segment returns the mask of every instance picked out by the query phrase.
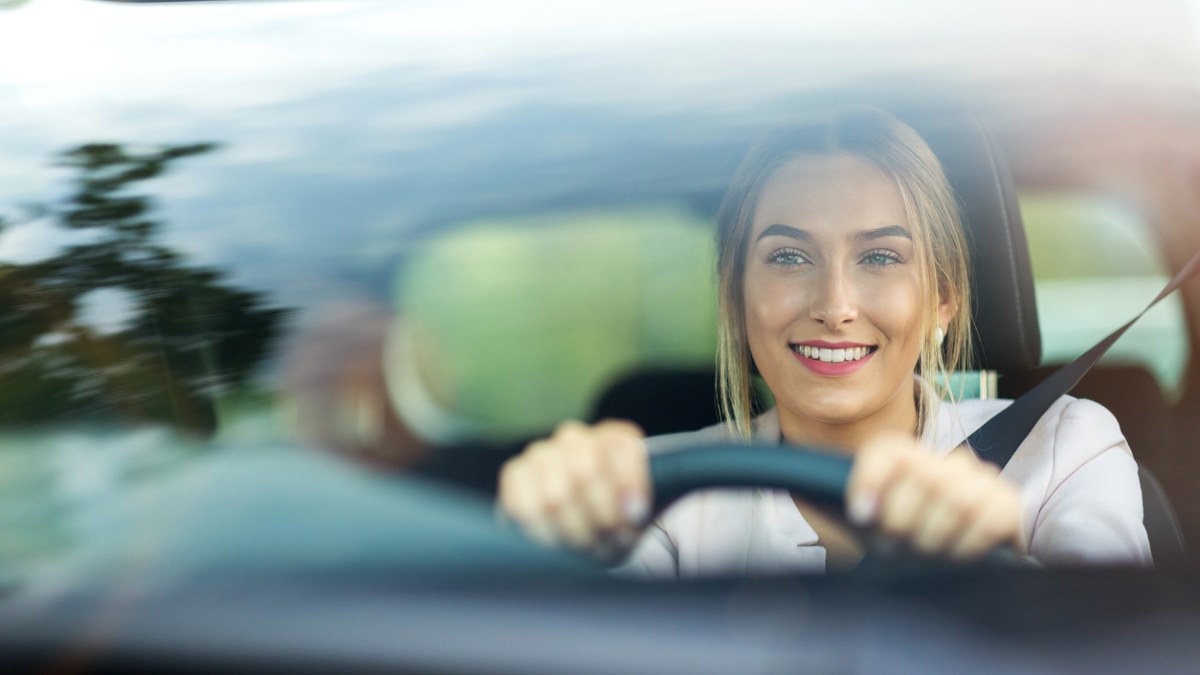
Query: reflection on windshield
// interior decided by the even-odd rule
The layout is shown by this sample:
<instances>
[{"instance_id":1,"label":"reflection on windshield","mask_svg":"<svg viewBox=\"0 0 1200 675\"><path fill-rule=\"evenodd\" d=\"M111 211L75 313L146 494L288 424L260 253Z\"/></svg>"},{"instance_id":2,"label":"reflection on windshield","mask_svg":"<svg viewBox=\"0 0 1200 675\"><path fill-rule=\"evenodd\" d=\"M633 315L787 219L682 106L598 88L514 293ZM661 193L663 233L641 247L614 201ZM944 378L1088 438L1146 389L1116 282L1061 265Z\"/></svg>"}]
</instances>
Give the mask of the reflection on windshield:
<instances>
[{"instance_id":1,"label":"reflection on windshield","mask_svg":"<svg viewBox=\"0 0 1200 675\"><path fill-rule=\"evenodd\" d=\"M217 269L194 265L160 240L164 222L155 218L153 198L134 189L142 182L162 175L178 160L214 151L213 144L176 145L135 150L119 144L80 145L59 155L58 164L75 171L73 194L58 203L37 204L26 209L31 219L45 221L60 234L75 233L70 242L51 255L25 264L0 264L0 424L32 425L51 422L113 420L161 423L205 437L215 431L214 400L243 384L270 350L289 311L271 305L265 294L236 287Z\"/></svg>"},{"instance_id":2,"label":"reflection on windshield","mask_svg":"<svg viewBox=\"0 0 1200 675\"><path fill-rule=\"evenodd\" d=\"M400 338L415 356L392 359L387 375L395 384L415 378L413 364L423 365L427 392L479 436L507 439L538 435L564 419L585 419L603 391L629 371L650 366L710 368L716 345L712 236L708 221L680 205L669 205L546 214L538 217L499 219L464 224L426 242L397 273L396 302L409 321L404 332L393 331L393 347ZM426 436L439 437L447 433L413 419L413 425Z\"/></svg>"},{"instance_id":3,"label":"reflection on windshield","mask_svg":"<svg viewBox=\"0 0 1200 675\"><path fill-rule=\"evenodd\" d=\"M963 106L999 133L1029 183L1056 178L1136 144L1156 118L1112 104L1144 99L1147 111L1189 108L1195 80L1191 26L1173 13L1130 7L1105 13L1039 6L1005 20L1048 39L1013 41L1009 30L965 30L941 2L910 7L903 21L862 23L860 10L798 8L785 22L733 5L722 13L664 13L630 24L620 13L514 12L512 6L352 2L182 3L139 9L119 3L53 0L28 3L0 20L0 43L17 55L0 61L0 78L14 94L0 121L0 533L0 563L66 547L75 534L74 517L175 457L209 445L312 444L385 466L437 476L489 491L502 456L564 417L590 417L605 389L632 371L653 367L712 368L715 321L709 219L751 132L868 90L883 106ZM1040 301L1106 320L1126 317L1123 311L1096 312L1073 287ZM44 159L61 148L53 163L71 177L72 190L59 200ZM1061 353L1072 356L1092 339L1070 336ZM1139 337L1140 350L1163 356L1160 344ZM1091 327L1063 311L1057 317L1073 329ZM1187 472L1177 472L1181 495L1193 491ZM1093 146L1108 128L1125 130ZM1123 282L1125 297L1145 294ZM1183 368L1176 351L1166 368ZM146 147L146 138L178 143Z\"/></svg>"},{"instance_id":4,"label":"reflection on windshield","mask_svg":"<svg viewBox=\"0 0 1200 675\"><path fill-rule=\"evenodd\" d=\"M217 406L254 408L254 378L270 357L292 310L279 307L266 293L235 285L222 269L192 263L178 248L163 241L169 222L159 214L149 181L164 176L184 160L216 151L215 144L201 143L153 147L91 142L55 155L54 164L71 172L71 188L64 198L25 205L18 213L0 214L0 235L27 243L10 248L0 272L0 581L73 548L96 506L125 491L133 482L177 465L218 430Z\"/></svg>"}]
</instances>

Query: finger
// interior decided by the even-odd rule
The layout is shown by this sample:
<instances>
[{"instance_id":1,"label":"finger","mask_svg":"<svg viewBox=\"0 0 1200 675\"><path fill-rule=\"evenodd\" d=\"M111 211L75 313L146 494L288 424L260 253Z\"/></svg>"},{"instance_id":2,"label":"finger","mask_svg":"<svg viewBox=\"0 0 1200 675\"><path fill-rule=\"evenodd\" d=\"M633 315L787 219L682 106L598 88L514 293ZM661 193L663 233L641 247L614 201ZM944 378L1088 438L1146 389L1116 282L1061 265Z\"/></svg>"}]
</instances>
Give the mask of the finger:
<instances>
[{"instance_id":1,"label":"finger","mask_svg":"<svg viewBox=\"0 0 1200 675\"><path fill-rule=\"evenodd\" d=\"M619 493L621 488L607 458L615 450L610 447L615 440L608 438L616 432L600 427L589 429L580 425L564 425L560 428L559 441L566 447L564 456L572 477L573 499L581 502L592 528L603 532L617 529L623 522L619 506Z\"/></svg>"},{"instance_id":2,"label":"finger","mask_svg":"<svg viewBox=\"0 0 1200 675\"><path fill-rule=\"evenodd\" d=\"M561 452L556 459L562 460L559 469L565 473L569 489L567 496L550 515L556 532L565 543L573 548L590 551L600 556L608 556L605 532L619 524L615 493L611 478L603 471L602 449L592 433L572 437L564 433L563 440L572 444Z\"/></svg>"},{"instance_id":3,"label":"finger","mask_svg":"<svg viewBox=\"0 0 1200 675\"><path fill-rule=\"evenodd\" d=\"M625 520L622 515L620 508L619 488L606 476L601 476L582 482L583 497L596 528L604 532L614 531L625 525Z\"/></svg>"},{"instance_id":4,"label":"finger","mask_svg":"<svg viewBox=\"0 0 1200 675\"><path fill-rule=\"evenodd\" d=\"M597 425L596 429L604 445L608 471L614 485L621 521L636 526L643 525L650 514L651 489L649 475L648 456L641 430L630 423L607 421Z\"/></svg>"},{"instance_id":5,"label":"finger","mask_svg":"<svg viewBox=\"0 0 1200 675\"><path fill-rule=\"evenodd\" d=\"M584 435L563 441L569 445L562 452L563 468L568 473L571 492L569 501L582 503L589 520L599 527L607 527L618 518L615 503L615 497L609 499L606 494L613 491L608 485L611 481L606 475L602 449L592 435Z\"/></svg>"},{"instance_id":6,"label":"finger","mask_svg":"<svg viewBox=\"0 0 1200 675\"><path fill-rule=\"evenodd\" d=\"M521 456L507 464L501 473L499 502L501 507L518 521L529 536L546 543L560 543L598 553L605 546L613 550L613 542L633 540L620 506L623 494L640 495L643 505L647 502L649 480L645 449L640 429L631 424L612 422L590 428L576 422L566 422L559 425L549 439L531 444Z\"/></svg>"},{"instance_id":7,"label":"finger","mask_svg":"<svg viewBox=\"0 0 1200 675\"><path fill-rule=\"evenodd\" d=\"M578 443L587 441L589 437L589 430L587 426L575 420L566 420L557 425L550 438L556 445Z\"/></svg>"},{"instance_id":8,"label":"finger","mask_svg":"<svg viewBox=\"0 0 1200 675\"><path fill-rule=\"evenodd\" d=\"M532 463L527 456L521 456L506 463L501 473L499 503L503 512L517 524L527 537L545 546L554 546L557 542L557 537L542 501L537 476Z\"/></svg>"},{"instance_id":9,"label":"finger","mask_svg":"<svg viewBox=\"0 0 1200 675\"><path fill-rule=\"evenodd\" d=\"M533 518L538 512L537 486L530 461L526 453L506 462L502 467L499 480L498 499L501 509L510 517L519 522Z\"/></svg>"},{"instance_id":10,"label":"finger","mask_svg":"<svg viewBox=\"0 0 1200 675\"><path fill-rule=\"evenodd\" d=\"M932 478L929 474L930 469L926 463L913 458L905 458L896 462L891 479L883 488L880 501L879 522L881 529L889 535L908 538L917 528L929 503Z\"/></svg>"},{"instance_id":11,"label":"finger","mask_svg":"<svg viewBox=\"0 0 1200 675\"><path fill-rule=\"evenodd\" d=\"M930 555L945 553L980 509L977 497L985 491L972 464L965 461L957 462L949 457L946 462L945 472L939 481L938 486L930 495L930 501L925 513L914 533L913 544L917 550Z\"/></svg>"},{"instance_id":12,"label":"finger","mask_svg":"<svg viewBox=\"0 0 1200 675\"><path fill-rule=\"evenodd\" d=\"M529 458L546 454L552 454L557 451L557 444L548 439L543 439L532 443L528 445L519 457L525 457Z\"/></svg>"},{"instance_id":13,"label":"finger","mask_svg":"<svg viewBox=\"0 0 1200 675\"><path fill-rule=\"evenodd\" d=\"M531 469L531 481L534 485L530 489L535 498L535 513L523 526L536 540L565 544L574 548L586 548L592 539L590 519L580 502L574 467L577 457L586 453L586 437L579 435L568 425L562 425L549 440L535 444L528 458Z\"/></svg>"},{"instance_id":14,"label":"finger","mask_svg":"<svg viewBox=\"0 0 1200 675\"><path fill-rule=\"evenodd\" d=\"M1019 506L1007 490L993 487L983 502L986 506L973 518L950 548L951 557L964 560L976 560L995 547L1006 544L1013 544L1019 551L1023 550L1023 542L1019 541Z\"/></svg>"},{"instance_id":15,"label":"finger","mask_svg":"<svg viewBox=\"0 0 1200 675\"><path fill-rule=\"evenodd\" d=\"M529 457L534 494L541 497L540 508L549 513L557 511L570 499L573 488L573 477L565 465L561 450L536 452Z\"/></svg>"},{"instance_id":16,"label":"finger","mask_svg":"<svg viewBox=\"0 0 1200 675\"><path fill-rule=\"evenodd\" d=\"M874 523L878 517L882 493L900 462L909 454L904 448L912 443L911 439L899 438L894 435L886 435L869 442L856 454L847 486L846 500L847 515L852 523L861 526L866 526Z\"/></svg>"},{"instance_id":17,"label":"finger","mask_svg":"<svg viewBox=\"0 0 1200 675\"><path fill-rule=\"evenodd\" d=\"M518 524L525 536L540 545L550 548L556 548L560 546L561 541L561 537L553 523L547 520L536 519L538 520L523 521Z\"/></svg>"},{"instance_id":18,"label":"finger","mask_svg":"<svg viewBox=\"0 0 1200 675\"><path fill-rule=\"evenodd\" d=\"M588 456L583 452L593 445L585 427L576 422L568 421L560 424L548 439L532 444L531 449L537 459L547 462L547 466L557 465L559 469L573 476L575 470L586 471Z\"/></svg>"},{"instance_id":19,"label":"finger","mask_svg":"<svg viewBox=\"0 0 1200 675\"><path fill-rule=\"evenodd\" d=\"M585 506L581 501L572 501L563 505L553 513L551 520L556 537L571 547L582 550L591 548L597 541L596 532Z\"/></svg>"}]
</instances>

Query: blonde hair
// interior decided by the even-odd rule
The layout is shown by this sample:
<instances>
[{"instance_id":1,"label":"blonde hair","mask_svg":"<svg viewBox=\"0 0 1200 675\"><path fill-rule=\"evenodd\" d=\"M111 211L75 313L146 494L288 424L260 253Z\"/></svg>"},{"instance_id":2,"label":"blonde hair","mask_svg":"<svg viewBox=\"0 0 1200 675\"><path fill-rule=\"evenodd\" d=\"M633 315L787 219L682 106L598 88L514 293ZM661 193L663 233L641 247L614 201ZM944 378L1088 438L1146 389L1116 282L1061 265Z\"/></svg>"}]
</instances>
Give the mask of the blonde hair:
<instances>
[{"instance_id":1,"label":"blonde hair","mask_svg":"<svg viewBox=\"0 0 1200 675\"><path fill-rule=\"evenodd\" d=\"M937 158L922 138L912 129L885 111L863 106L836 108L811 125L768 132L752 147L740 165L720 207L717 219L717 259L719 283L718 396L722 415L732 430L747 440L751 435L752 400L751 357L746 335L743 279L750 234L759 195L777 168L799 157L851 153L861 157L895 180L902 196L913 240L922 297L927 298L921 319L923 336L917 372L941 397L950 397L945 375L966 368L971 350L971 302L968 254L955 196ZM934 338L939 296L944 296L957 303L957 310L946 331L945 342L939 347ZM925 427L930 407L922 396L918 400L918 432Z\"/></svg>"}]
</instances>

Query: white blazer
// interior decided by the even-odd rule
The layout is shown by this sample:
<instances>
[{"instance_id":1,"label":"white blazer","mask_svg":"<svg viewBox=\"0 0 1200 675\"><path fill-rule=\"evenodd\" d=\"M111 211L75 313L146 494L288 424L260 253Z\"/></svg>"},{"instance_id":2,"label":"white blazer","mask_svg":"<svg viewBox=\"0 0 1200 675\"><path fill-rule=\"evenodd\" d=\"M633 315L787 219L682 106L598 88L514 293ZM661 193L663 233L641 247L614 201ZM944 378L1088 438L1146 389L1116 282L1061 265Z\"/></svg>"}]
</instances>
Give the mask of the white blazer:
<instances>
[{"instance_id":1,"label":"white blazer","mask_svg":"<svg viewBox=\"0 0 1200 675\"><path fill-rule=\"evenodd\" d=\"M1018 449L1002 473L1018 487L1023 503L1022 528L1031 557L1042 563L1151 564L1150 546L1142 520L1142 499L1135 461L1113 414L1095 402L1063 396L1050 408ZM669 508L649 526L624 564L614 570L617 574L654 578L683 578L720 575L796 573L819 573L825 570L825 549L786 491L766 489L709 489L687 495ZM977 428L1012 402L1007 400L969 401L936 404L921 440L935 454L942 457ZM733 438L723 424L696 431L649 438L647 446L652 453ZM778 416L772 409L753 420L754 441L774 444L781 437Z\"/></svg>"}]
</instances>

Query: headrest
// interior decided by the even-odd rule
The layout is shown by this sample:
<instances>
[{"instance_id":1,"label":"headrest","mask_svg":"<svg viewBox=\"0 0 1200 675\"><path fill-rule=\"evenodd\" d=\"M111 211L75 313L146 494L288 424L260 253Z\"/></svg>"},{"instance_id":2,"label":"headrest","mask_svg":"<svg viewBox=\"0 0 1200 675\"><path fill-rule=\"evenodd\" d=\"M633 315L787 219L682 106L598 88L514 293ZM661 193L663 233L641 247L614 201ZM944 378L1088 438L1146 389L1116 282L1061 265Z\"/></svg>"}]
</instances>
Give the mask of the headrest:
<instances>
[{"instance_id":1,"label":"headrest","mask_svg":"<svg viewBox=\"0 0 1200 675\"><path fill-rule=\"evenodd\" d=\"M1003 371L1020 371L1035 368L1041 360L1041 344L1029 251L1010 173L995 141L977 121L961 116L907 116L897 115L920 133L940 160L958 198L972 263L974 343L973 368Z\"/></svg>"}]
</instances>

